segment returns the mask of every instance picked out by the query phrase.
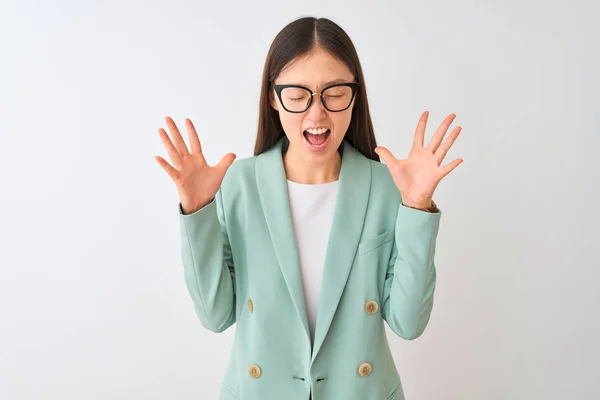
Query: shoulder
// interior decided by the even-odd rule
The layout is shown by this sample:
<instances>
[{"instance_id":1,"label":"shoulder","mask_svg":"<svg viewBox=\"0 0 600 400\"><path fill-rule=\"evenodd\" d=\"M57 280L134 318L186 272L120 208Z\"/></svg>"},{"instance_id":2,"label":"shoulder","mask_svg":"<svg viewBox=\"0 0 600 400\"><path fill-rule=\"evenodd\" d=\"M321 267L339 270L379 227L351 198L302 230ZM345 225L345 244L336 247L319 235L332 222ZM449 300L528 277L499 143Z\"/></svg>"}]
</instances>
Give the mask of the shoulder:
<instances>
[{"instance_id":1,"label":"shoulder","mask_svg":"<svg viewBox=\"0 0 600 400\"><path fill-rule=\"evenodd\" d=\"M385 198L391 200L392 204L398 205L401 201L400 194L387 166L383 163L369 159L369 161L371 168L371 190L372 194L383 196Z\"/></svg>"},{"instance_id":2,"label":"shoulder","mask_svg":"<svg viewBox=\"0 0 600 400\"><path fill-rule=\"evenodd\" d=\"M230 193L243 185L243 182L251 181L255 175L256 156L250 156L234 160L234 161L226 172L221 186L225 191Z\"/></svg>"},{"instance_id":3,"label":"shoulder","mask_svg":"<svg viewBox=\"0 0 600 400\"><path fill-rule=\"evenodd\" d=\"M380 162L374 160L368 159L369 163L370 163L372 172L372 176L377 178L380 179L391 179L391 175L389 174L389 170L387 166L384 164Z\"/></svg>"}]
</instances>

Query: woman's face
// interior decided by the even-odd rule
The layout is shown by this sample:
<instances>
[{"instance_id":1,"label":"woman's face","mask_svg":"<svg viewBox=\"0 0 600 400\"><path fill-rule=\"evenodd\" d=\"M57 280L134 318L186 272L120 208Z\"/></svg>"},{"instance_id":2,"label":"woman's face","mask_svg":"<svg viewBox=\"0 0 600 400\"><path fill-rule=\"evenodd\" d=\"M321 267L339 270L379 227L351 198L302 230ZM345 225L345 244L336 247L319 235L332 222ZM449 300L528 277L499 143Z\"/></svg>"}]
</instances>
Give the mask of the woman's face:
<instances>
[{"instance_id":1,"label":"woman's face","mask_svg":"<svg viewBox=\"0 0 600 400\"><path fill-rule=\"evenodd\" d=\"M350 123L355 100L346 110L339 112L331 112L324 107L319 96L315 95L308 110L302 113L291 113L284 109L276 93L272 89L271 94L271 106L278 111L283 128L290 143L288 150L294 152L302 158L325 160L336 155L337 150L343 139ZM304 58L292 61L288 68L283 70L275 80L274 84L294 84L303 86L310 89L315 93L334 83L354 82L354 76L346 66L321 48ZM290 109L289 104L306 104L308 97L306 92L286 89L281 95L286 105ZM326 100L329 107L343 95L347 95L343 88L339 88L336 92L331 89L326 94L331 101Z\"/></svg>"}]
</instances>

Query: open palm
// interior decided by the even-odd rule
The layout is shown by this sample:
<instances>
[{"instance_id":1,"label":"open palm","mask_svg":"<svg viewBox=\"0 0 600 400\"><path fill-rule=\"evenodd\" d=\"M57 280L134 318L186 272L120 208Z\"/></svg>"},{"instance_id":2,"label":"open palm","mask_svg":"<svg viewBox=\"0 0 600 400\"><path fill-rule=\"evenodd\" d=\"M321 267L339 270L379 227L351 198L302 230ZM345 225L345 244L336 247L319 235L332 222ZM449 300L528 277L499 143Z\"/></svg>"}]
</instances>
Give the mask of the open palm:
<instances>
[{"instance_id":1,"label":"open palm","mask_svg":"<svg viewBox=\"0 0 600 400\"><path fill-rule=\"evenodd\" d=\"M456 115L451 113L442 123L432 138L428 146L424 148L424 137L429 111L423 111L417 126L411 151L406 159L396 159L386 147L378 146L373 150L384 160L401 195L402 203L407 206L422 209L428 209L431 205L434 192L440 181L464 160L459 158L443 166L441 164L448 151L458 136L462 128L457 126L446 139L442 142L449 127Z\"/></svg>"},{"instance_id":2,"label":"open palm","mask_svg":"<svg viewBox=\"0 0 600 400\"><path fill-rule=\"evenodd\" d=\"M165 120L173 139L172 141L163 128L159 128L159 134L173 164L172 166L160 156L155 156L156 160L172 179L176 186L179 195L182 208L185 214L190 214L202 208L212 200L220 187L226 172L236 158L235 153L229 153L224 156L217 165L213 166L208 165L202 151L202 147L195 128L191 120L186 118L185 122L190 143L191 151L187 147L181 133L172 119L167 116Z\"/></svg>"}]
</instances>

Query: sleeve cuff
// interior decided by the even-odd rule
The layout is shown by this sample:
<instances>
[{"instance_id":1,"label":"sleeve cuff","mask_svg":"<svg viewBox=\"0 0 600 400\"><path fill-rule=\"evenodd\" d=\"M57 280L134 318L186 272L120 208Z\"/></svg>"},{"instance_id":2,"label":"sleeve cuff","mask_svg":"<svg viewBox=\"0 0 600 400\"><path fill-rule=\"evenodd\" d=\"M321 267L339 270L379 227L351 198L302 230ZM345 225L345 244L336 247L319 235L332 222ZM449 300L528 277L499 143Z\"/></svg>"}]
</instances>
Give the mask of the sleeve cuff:
<instances>
[{"instance_id":1,"label":"sleeve cuff","mask_svg":"<svg viewBox=\"0 0 600 400\"><path fill-rule=\"evenodd\" d=\"M182 207L181 202L178 202L178 212L181 218L197 218L199 214L203 214L203 211L205 211L210 208L212 208L215 204L216 206L215 199L213 198L210 203L209 203L202 208L190 214L184 214Z\"/></svg>"},{"instance_id":2,"label":"sleeve cuff","mask_svg":"<svg viewBox=\"0 0 600 400\"><path fill-rule=\"evenodd\" d=\"M408 235L413 235L418 232L425 237L436 237L439 229L441 215L441 211L438 207L438 212L430 212L407 207L401 204L398 211L397 225L396 228L397 232Z\"/></svg>"}]
</instances>

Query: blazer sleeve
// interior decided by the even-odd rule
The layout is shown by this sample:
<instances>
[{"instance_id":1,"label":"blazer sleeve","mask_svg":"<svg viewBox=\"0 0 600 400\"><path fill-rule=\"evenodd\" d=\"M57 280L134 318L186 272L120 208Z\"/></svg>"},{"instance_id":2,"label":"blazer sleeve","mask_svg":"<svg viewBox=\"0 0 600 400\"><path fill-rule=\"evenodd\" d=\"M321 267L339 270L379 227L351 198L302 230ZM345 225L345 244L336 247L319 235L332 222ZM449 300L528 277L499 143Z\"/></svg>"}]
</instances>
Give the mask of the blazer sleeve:
<instances>
[{"instance_id":1,"label":"blazer sleeve","mask_svg":"<svg viewBox=\"0 0 600 400\"><path fill-rule=\"evenodd\" d=\"M434 261L436 238L438 233L441 213L440 209L434 213L413 209L400 204L395 227L395 237L384 283L382 303L382 316L393 332L404 339L411 340L418 338L423 332L427 325L431 314L436 280L436 269Z\"/></svg>"},{"instance_id":2,"label":"blazer sleeve","mask_svg":"<svg viewBox=\"0 0 600 400\"><path fill-rule=\"evenodd\" d=\"M235 322L235 273L231 249L226 228L221 189L220 188L214 199L202 208L191 214L184 215L180 201L178 205L180 223L181 253L186 285L193 302L196 313L204 327L216 333L224 331Z\"/></svg>"}]
</instances>

